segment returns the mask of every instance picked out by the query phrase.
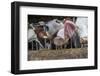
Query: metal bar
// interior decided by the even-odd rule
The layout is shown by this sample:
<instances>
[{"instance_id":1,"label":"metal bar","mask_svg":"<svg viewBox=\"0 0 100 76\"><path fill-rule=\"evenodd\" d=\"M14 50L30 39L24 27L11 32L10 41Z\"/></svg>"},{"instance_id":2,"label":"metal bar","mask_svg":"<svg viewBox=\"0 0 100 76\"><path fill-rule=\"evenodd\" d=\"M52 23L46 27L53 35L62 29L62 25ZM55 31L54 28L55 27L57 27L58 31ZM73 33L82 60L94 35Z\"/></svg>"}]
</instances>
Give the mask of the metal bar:
<instances>
[{"instance_id":1,"label":"metal bar","mask_svg":"<svg viewBox=\"0 0 100 76\"><path fill-rule=\"evenodd\" d=\"M71 50L72 48L72 37L71 39Z\"/></svg>"},{"instance_id":2,"label":"metal bar","mask_svg":"<svg viewBox=\"0 0 100 76\"><path fill-rule=\"evenodd\" d=\"M45 49L46 47L46 38L44 39L45 41Z\"/></svg>"},{"instance_id":3,"label":"metal bar","mask_svg":"<svg viewBox=\"0 0 100 76\"><path fill-rule=\"evenodd\" d=\"M56 49L57 51L57 47L56 45Z\"/></svg>"},{"instance_id":4,"label":"metal bar","mask_svg":"<svg viewBox=\"0 0 100 76\"><path fill-rule=\"evenodd\" d=\"M38 50L37 43L36 41L36 50Z\"/></svg>"},{"instance_id":5,"label":"metal bar","mask_svg":"<svg viewBox=\"0 0 100 76\"><path fill-rule=\"evenodd\" d=\"M32 42L32 51L33 49L33 40Z\"/></svg>"}]
</instances>

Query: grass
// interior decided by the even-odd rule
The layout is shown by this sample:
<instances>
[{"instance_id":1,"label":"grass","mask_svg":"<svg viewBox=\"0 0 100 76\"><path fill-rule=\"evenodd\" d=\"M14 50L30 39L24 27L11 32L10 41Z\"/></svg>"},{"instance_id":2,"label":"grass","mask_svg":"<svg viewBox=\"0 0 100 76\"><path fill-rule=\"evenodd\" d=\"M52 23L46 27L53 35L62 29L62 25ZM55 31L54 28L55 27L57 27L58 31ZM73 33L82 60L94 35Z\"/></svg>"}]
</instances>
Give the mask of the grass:
<instances>
[{"instance_id":1,"label":"grass","mask_svg":"<svg viewBox=\"0 0 100 76\"><path fill-rule=\"evenodd\" d=\"M29 62L31 60L51 60L64 59L80 59L81 57L81 59L89 57L88 56L88 52L87 48L74 48L70 49L63 49L59 50L61 49L57 50L49 50L45 49L37 51L29 50L28 53L28 58Z\"/></svg>"}]
</instances>

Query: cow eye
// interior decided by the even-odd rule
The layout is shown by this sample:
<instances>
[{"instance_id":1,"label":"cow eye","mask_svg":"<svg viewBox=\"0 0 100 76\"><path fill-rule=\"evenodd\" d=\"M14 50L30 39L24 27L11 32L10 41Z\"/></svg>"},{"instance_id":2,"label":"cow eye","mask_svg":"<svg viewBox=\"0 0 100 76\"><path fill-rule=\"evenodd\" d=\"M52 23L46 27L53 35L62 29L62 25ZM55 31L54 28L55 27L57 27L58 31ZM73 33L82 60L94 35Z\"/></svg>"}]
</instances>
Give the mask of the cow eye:
<instances>
[{"instance_id":1,"label":"cow eye","mask_svg":"<svg viewBox=\"0 0 100 76\"><path fill-rule=\"evenodd\" d=\"M49 27L47 25L46 27L47 31L49 31Z\"/></svg>"},{"instance_id":2,"label":"cow eye","mask_svg":"<svg viewBox=\"0 0 100 76\"><path fill-rule=\"evenodd\" d=\"M60 23L60 21L56 20L57 23Z\"/></svg>"}]
</instances>

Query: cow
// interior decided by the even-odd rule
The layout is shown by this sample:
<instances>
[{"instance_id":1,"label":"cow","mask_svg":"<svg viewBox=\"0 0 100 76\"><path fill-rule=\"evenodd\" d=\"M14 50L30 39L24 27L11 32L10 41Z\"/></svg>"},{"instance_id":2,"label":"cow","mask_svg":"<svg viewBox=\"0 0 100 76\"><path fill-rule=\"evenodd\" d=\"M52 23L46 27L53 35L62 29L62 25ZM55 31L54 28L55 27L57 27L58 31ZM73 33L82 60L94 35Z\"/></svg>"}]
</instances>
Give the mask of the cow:
<instances>
[{"instance_id":1,"label":"cow","mask_svg":"<svg viewBox=\"0 0 100 76\"><path fill-rule=\"evenodd\" d=\"M75 23L75 20L73 23L73 20L69 17L67 18L64 19L64 24L65 28L64 26L65 30L64 33L65 31L65 39L67 35L68 39L69 37L69 42L67 43L67 47L70 48L80 48L80 37L78 31L79 28L78 27Z\"/></svg>"},{"instance_id":2,"label":"cow","mask_svg":"<svg viewBox=\"0 0 100 76\"><path fill-rule=\"evenodd\" d=\"M80 47L80 38L77 31L76 32L76 27L75 23L69 20L65 21L65 23L61 22L60 20L54 19L52 21L48 22L47 26L49 27L49 31L48 32L50 33L52 42L51 43L52 48L55 49L55 47L59 46L62 47L60 46L65 45L64 47L66 48L70 48L73 47L71 48ZM62 40L63 43L63 41L65 42L61 45L57 44L57 43L61 42L58 40Z\"/></svg>"},{"instance_id":3,"label":"cow","mask_svg":"<svg viewBox=\"0 0 100 76\"><path fill-rule=\"evenodd\" d=\"M86 37L82 37L80 38L81 48L89 46L88 45L88 38Z\"/></svg>"},{"instance_id":4,"label":"cow","mask_svg":"<svg viewBox=\"0 0 100 76\"><path fill-rule=\"evenodd\" d=\"M64 27L64 26L63 22L57 19L53 19L53 20L48 21L46 25L48 28L49 38L50 42L49 42L51 46L51 49L56 49L56 47L54 43L54 40L53 39L57 36L57 32Z\"/></svg>"},{"instance_id":5,"label":"cow","mask_svg":"<svg viewBox=\"0 0 100 76\"><path fill-rule=\"evenodd\" d=\"M39 48L44 48L40 41L39 41L36 33L35 32L35 27L34 29L33 24L29 24L28 33L28 49L37 50L41 49Z\"/></svg>"},{"instance_id":6,"label":"cow","mask_svg":"<svg viewBox=\"0 0 100 76\"><path fill-rule=\"evenodd\" d=\"M64 27L64 25L61 21L57 19L53 19L53 20L48 21L46 25L48 28L49 29L48 32L51 36L53 35L59 30Z\"/></svg>"}]
</instances>

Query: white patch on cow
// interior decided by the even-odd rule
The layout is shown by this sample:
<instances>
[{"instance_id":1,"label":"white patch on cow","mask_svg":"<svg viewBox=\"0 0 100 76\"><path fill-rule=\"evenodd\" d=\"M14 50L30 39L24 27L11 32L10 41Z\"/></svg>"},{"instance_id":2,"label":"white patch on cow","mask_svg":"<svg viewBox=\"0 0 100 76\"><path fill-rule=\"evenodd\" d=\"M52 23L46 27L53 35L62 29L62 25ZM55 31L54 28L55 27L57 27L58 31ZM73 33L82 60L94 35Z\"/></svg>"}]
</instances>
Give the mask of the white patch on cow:
<instances>
[{"instance_id":1,"label":"white patch on cow","mask_svg":"<svg viewBox=\"0 0 100 76\"><path fill-rule=\"evenodd\" d=\"M63 23L60 21L56 19L54 19L50 21L45 25L49 27L49 31L48 32L52 35L58 31L60 29L64 27ZM59 21L59 23L55 22L58 21Z\"/></svg>"},{"instance_id":2,"label":"white patch on cow","mask_svg":"<svg viewBox=\"0 0 100 76\"><path fill-rule=\"evenodd\" d=\"M79 33L81 37L87 37L88 35L88 18L86 17L78 17L76 23L76 24L79 28Z\"/></svg>"},{"instance_id":3,"label":"white patch on cow","mask_svg":"<svg viewBox=\"0 0 100 76\"><path fill-rule=\"evenodd\" d=\"M65 39L64 34L64 28L63 28L59 30L57 34L57 36L62 37L60 38Z\"/></svg>"}]
</instances>

